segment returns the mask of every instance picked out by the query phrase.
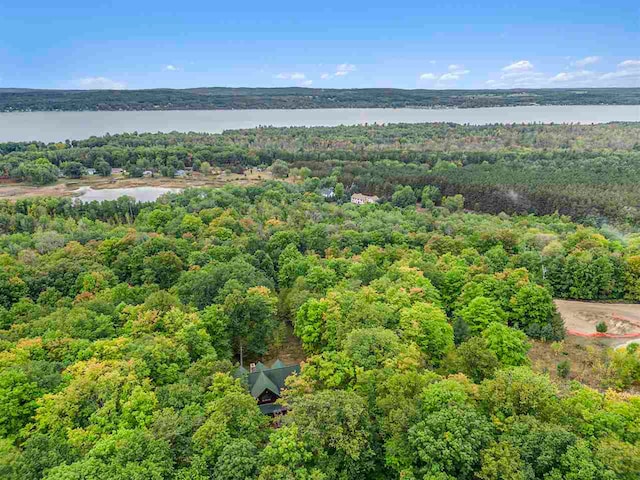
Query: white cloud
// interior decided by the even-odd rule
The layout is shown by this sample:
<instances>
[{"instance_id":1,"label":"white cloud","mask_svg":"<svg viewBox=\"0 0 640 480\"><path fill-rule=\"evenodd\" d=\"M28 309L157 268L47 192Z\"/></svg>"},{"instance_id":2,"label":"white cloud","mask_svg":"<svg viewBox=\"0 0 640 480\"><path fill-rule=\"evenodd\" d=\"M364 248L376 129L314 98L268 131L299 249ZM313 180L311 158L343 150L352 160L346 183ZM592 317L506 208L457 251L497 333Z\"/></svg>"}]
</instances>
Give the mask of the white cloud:
<instances>
[{"instance_id":1,"label":"white cloud","mask_svg":"<svg viewBox=\"0 0 640 480\"><path fill-rule=\"evenodd\" d=\"M600 79L605 80L618 78L622 78L636 75L636 73L631 70L617 70L619 71L604 73L600 78Z\"/></svg>"},{"instance_id":2,"label":"white cloud","mask_svg":"<svg viewBox=\"0 0 640 480\"><path fill-rule=\"evenodd\" d=\"M345 76L352 72L356 71L357 69L355 65L351 64L343 63L345 64L341 64L337 65L336 70L334 76L339 77Z\"/></svg>"},{"instance_id":3,"label":"white cloud","mask_svg":"<svg viewBox=\"0 0 640 480\"><path fill-rule=\"evenodd\" d=\"M470 73L470 70L464 68L464 65L458 64L452 64L448 66L448 70L451 74L459 76L466 75Z\"/></svg>"},{"instance_id":4,"label":"white cloud","mask_svg":"<svg viewBox=\"0 0 640 480\"><path fill-rule=\"evenodd\" d=\"M602 85L607 86L630 87L640 87L640 60L634 60L630 59L619 63L616 71L603 74L599 79Z\"/></svg>"},{"instance_id":5,"label":"white cloud","mask_svg":"<svg viewBox=\"0 0 640 480\"><path fill-rule=\"evenodd\" d=\"M275 74L275 78L279 79L296 80L304 80L306 77L304 73L298 72L283 72L276 75Z\"/></svg>"},{"instance_id":6,"label":"white cloud","mask_svg":"<svg viewBox=\"0 0 640 480\"><path fill-rule=\"evenodd\" d=\"M543 73L535 71L534 66L529 60L520 60L502 68L499 79L493 85L497 87L505 88L526 88L524 87L534 88L543 86L548 80L547 76Z\"/></svg>"},{"instance_id":7,"label":"white cloud","mask_svg":"<svg viewBox=\"0 0 640 480\"><path fill-rule=\"evenodd\" d=\"M599 56L588 56L584 58L583 58L572 63L574 66L581 67L581 68L586 66L589 65L597 63L603 58Z\"/></svg>"},{"instance_id":8,"label":"white cloud","mask_svg":"<svg viewBox=\"0 0 640 480\"><path fill-rule=\"evenodd\" d=\"M350 64L345 63L337 66L336 70L338 71L351 72L356 71L356 66L352 64Z\"/></svg>"},{"instance_id":9,"label":"white cloud","mask_svg":"<svg viewBox=\"0 0 640 480\"><path fill-rule=\"evenodd\" d=\"M313 81L311 80L306 80L302 82L301 82L300 86L307 87L311 86L313 83Z\"/></svg>"},{"instance_id":10,"label":"white cloud","mask_svg":"<svg viewBox=\"0 0 640 480\"><path fill-rule=\"evenodd\" d=\"M460 77L461 76L455 73L447 73L440 76L439 81L447 81L458 80Z\"/></svg>"},{"instance_id":11,"label":"white cloud","mask_svg":"<svg viewBox=\"0 0 640 480\"><path fill-rule=\"evenodd\" d=\"M532 88L536 88L544 86L548 80L547 76L543 73L537 72L529 72L520 75L508 76L502 76L501 80L505 81L507 84L513 87L518 87L522 88L527 87Z\"/></svg>"},{"instance_id":12,"label":"white cloud","mask_svg":"<svg viewBox=\"0 0 640 480\"><path fill-rule=\"evenodd\" d=\"M528 70L509 70L505 72L503 67L503 73L500 73L498 79L491 79L486 83L496 88L535 88L544 86L548 81L548 77L544 73Z\"/></svg>"},{"instance_id":13,"label":"white cloud","mask_svg":"<svg viewBox=\"0 0 640 480\"><path fill-rule=\"evenodd\" d=\"M507 72L519 72L531 70L535 67L533 64L527 60L522 60L515 62L502 68L502 71Z\"/></svg>"},{"instance_id":14,"label":"white cloud","mask_svg":"<svg viewBox=\"0 0 640 480\"><path fill-rule=\"evenodd\" d=\"M332 75L328 73L322 73L320 76L320 78L324 80L329 79L333 76Z\"/></svg>"},{"instance_id":15,"label":"white cloud","mask_svg":"<svg viewBox=\"0 0 640 480\"><path fill-rule=\"evenodd\" d=\"M448 66L448 72L442 74L436 73L430 73L430 72L421 74L419 78L420 80L424 80L442 82L449 82L459 80L461 77L470 73L470 70L464 68L464 66L459 64L452 64Z\"/></svg>"},{"instance_id":16,"label":"white cloud","mask_svg":"<svg viewBox=\"0 0 640 480\"><path fill-rule=\"evenodd\" d=\"M177 71L180 69L176 66L171 64L169 64L164 67L165 72L166 71Z\"/></svg>"},{"instance_id":17,"label":"white cloud","mask_svg":"<svg viewBox=\"0 0 640 480\"><path fill-rule=\"evenodd\" d=\"M622 62L617 65L618 68L627 69L631 69L640 68L640 60L633 60L629 59L631 60L626 60Z\"/></svg>"},{"instance_id":18,"label":"white cloud","mask_svg":"<svg viewBox=\"0 0 640 480\"><path fill-rule=\"evenodd\" d=\"M582 68L571 69L555 74L540 72L536 70L531 62L524 60L519 61L505 67L495 74L496 77L487 81L485 85L495 88L539 88L557 86L568 87L640 87L640 60L630 59L619 63L615 71L607 72L598 72ZM575 67L596 63L600 61L600 57L590 56L575 61L570 64Z\"/></svg>"},{"instance_id":19,"label":"white cloud","mask_svg":"<svg viewBox=\"0 0 640 480\"><path fill-rule=\"evenodd\" d=\"M592 71L582 70L581 71L567 72L561 72L554 76L549 79L550 82L555 82L559 83L568 82L583 81L591 79L596 74Z\"/></svg>"},{"instance_id":20,"label":"white cloud","mask_svg":"<svg viewBox=\"0 0 640 480\"><path fill-rule=\"evenodd\" d=\"M633 71L628 70L622 71L608 73L600 77L599 82L599 86L614 87L632 87L636 88L640 87L640 70Z\"/></svg>"},{"instance_id":21,"label":"white cloud","mask_svg":"<svg viewBox=\"0 0 640 480\"><path fill-rule=\"evenodd\" d=\"M104 77L97 76L99 77L87 77L79 79L76 83L82 89L94 89L99 90L103 89L110 90L119 90L126 89L126 84L122 82L115 81L111 79Z\"/></svg>"}]
</instances>

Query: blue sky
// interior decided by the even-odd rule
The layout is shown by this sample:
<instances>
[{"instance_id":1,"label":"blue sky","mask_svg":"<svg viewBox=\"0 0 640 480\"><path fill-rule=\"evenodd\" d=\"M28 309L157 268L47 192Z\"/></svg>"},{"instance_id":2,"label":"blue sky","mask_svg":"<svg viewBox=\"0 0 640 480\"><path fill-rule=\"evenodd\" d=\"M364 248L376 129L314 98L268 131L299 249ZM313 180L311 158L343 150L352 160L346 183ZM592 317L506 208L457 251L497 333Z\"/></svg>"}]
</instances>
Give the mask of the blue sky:
<instances>
[{"instance_id":1,"label":"blue sky","mask_svg":"<svg viewBox=\"0 0 640 480\"><path fill-rule=\"evenodd\" d=\"M30 1L3 0L0 6L0 87L65 88L137 88L219 86L308 86L330 88L367 87L424 88L467 88L640 86L640 4L637 0L477 1L343 1L304 2L296 1L227 2L185 0L181 2L160 0Z\"/></svg>"}]
</instances>

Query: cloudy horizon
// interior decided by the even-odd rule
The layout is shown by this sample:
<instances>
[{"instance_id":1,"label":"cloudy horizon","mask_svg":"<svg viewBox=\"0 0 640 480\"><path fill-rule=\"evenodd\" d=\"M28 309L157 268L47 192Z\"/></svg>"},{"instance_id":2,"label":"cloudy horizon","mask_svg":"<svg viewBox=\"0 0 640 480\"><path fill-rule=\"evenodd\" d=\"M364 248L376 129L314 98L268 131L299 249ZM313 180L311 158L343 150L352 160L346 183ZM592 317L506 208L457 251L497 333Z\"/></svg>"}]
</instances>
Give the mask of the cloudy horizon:
<instances>
[{"instance_id":1,"label":"cloudy horizon","mask_svg":"<svg viewBox=\"0 0 640 480\"><path fill-rule=\"evenodd\" d=\"M115 0L109 5L84 3L77 0L63 0L55 5L39 0L34 3L4 6L0 26L0 88L121 89L206 87L211 86L246 87L388 88L465 89L534 88L640 87L640 39L637 10L633 2L624 0L615 7L576 0L564 1L562 6L546 0L534 6L518 6L496 0L481 5L463 1L434 6L412 1L379 6L359 1L346 4L329 1L321 5L303 5L287 1L272 5L250 1L244 4L215 6L200 0L185 10L165 0L140 2L154 11L151 17L142 9L124 17L118 12L130 5L122 0Z\"/></svg>"}]
</instances>

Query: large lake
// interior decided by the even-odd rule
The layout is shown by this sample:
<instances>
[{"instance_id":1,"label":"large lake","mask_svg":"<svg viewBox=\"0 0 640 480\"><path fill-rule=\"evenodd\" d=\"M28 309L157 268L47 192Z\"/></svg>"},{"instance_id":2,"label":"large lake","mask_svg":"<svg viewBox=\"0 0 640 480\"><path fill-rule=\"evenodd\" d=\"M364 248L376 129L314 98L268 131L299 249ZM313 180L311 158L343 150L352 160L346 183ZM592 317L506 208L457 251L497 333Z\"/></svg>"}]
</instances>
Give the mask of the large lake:
<instances>
[{"instance_id":1,"label":"large lake","mask_svg":"<svg viewBox=\"0 0 640 480\"><path fill-rule=\"evenodd\" d=\"M299 110L227 110L193 111L87 112L26 112L0 113L0 142L37 140L46 142L63 141L67 139L83 139L91 136L127 132L168 132L172 131L220 133L224 130L267 126L328 126L370 123L399 123L448 122L478 124L509 123L602 123L616 121L640 121L640 106L536 106L460 109L321 109Z\"/></svg>"}]
</instances>

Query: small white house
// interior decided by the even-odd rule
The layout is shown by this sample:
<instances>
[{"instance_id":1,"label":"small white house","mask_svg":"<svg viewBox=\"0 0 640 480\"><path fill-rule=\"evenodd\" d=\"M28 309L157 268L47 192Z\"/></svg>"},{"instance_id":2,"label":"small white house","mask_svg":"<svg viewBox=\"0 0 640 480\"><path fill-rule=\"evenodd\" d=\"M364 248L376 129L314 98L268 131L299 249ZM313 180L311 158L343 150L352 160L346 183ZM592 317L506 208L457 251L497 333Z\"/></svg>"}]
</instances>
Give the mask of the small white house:
<instances>
[{"instance_id":1,"label":"small white house","mask_svg":"<svg viewBox=\"0 0 640 480\"><path fill-rule=\"evenodd\" d=\"M143 176L145 177L149 177L153 176L153 172L149 170L145 170L144 172L143 170Z\"/></svg>"},{"instance_id":2,"label":"small white house","mask_svg":"<svg viewBox=\"0 0 640 480\"><path fill-rule=\"evenodd\" d=\"M95 175L96 171L94 168L88 168L86 171L88 176L89 174L90 176Z\"/></svg>"},{"instance_id":3,"label":"small white house","mask_svg":"<svg viewBox=\"0 0 640 480\"><path fill-rule=\"evenodd\" d=\"M335 197L335 193L333 188L324 188L320 190L320 194L325 198L330 199Z\"/></svg>"},{"instance_id":4,"label":"small white house","mask_svg":"<svg viewBox=\"0 0 640 480\"><path fill-rule=\"evenodd\" d=\"M378 196L371 196L363 194L358 193L351 195L351 203L360 205L365 204L376 203L380 200Z\"/></svg>"}]
</instances>

